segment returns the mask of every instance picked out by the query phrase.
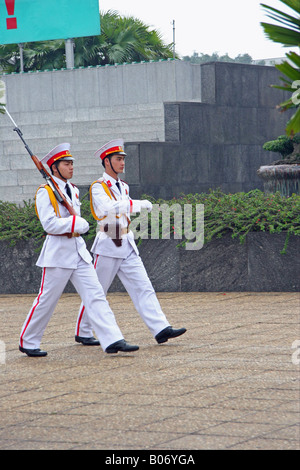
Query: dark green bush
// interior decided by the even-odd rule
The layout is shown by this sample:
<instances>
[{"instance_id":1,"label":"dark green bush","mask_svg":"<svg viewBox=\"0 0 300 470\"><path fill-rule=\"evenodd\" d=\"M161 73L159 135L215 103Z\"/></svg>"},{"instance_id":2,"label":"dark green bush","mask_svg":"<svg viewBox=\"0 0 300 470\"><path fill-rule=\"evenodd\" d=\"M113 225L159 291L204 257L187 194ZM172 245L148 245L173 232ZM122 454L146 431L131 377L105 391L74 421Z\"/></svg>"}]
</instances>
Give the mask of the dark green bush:
<instances>
[{"instance_id":1,"label":"dark green bush","mask_svg":"<svg viewBox=\"0 0 300 470\"><path fill-rule=\"evenodd\" d=\"M280 153L283 158L285 158L289 155L293 153L294 149L294 144L299 144L300 142L300 138L299 134L297 137L297 135L292 138L285 136L287 135L281 135L283 136L279 136L276 140L266 142L263 146L263 149L269 151Z\"/></svg>"},{"instance_id":2,"label":"dark green bush","mask_svg":"<svg viewBox=\"0 0 300 470\"><path fill-rule=\"evenodd\" d=\"M279 193L267 195L259 190L253 190L247 193L224 194L220 189L207 193L183 195L176 199L170 201L156 200L150 198L152 203L173 205L173 203L186 204L204 204L204 244L215 238L220 238L227 233L231 233L232 238L238 238L242 244L245 240L247 233L261 231L263 232L274 233L286 232L287 236L286 243L286 247L288 239L291 234L300 235L300 196L294 194L290 197L283 197Z\"/></svg>"},{"instance_id":3,"label":"dark green bush","mask_svg":"<svg viewBox=\"0 0 300 470\"><path fill-rule=\"evenodd\" d=\"M215 190L208 193L182 195L167 201L146 196L144 198L150 199L153 204L168 204L193 205L204 204L204 243L208 242L215 238L219 238L227 233L231 233L233 238L238 238L242 244L248 232L259 231L271 233L287 232L287 239L292 234L300 236L300 196L295 194L290 197L283 197L279 193L268 195L258 190L254 190L247 193L226 194L219 190ZM35 239L39 246L44 239L45 234L36 216L33 202L24 202L23 206L0 201L0 240L6 240L13 244L20 240ZM96 222L91 215L88 194L82 197L81 215L90 223L90 231L83 236L87 240L94 239L96 232ZM171 219L170 227L172 236L173 231ZM185 241L183 239L180 245L184 245Z\"/></svg>"}]
</instances>

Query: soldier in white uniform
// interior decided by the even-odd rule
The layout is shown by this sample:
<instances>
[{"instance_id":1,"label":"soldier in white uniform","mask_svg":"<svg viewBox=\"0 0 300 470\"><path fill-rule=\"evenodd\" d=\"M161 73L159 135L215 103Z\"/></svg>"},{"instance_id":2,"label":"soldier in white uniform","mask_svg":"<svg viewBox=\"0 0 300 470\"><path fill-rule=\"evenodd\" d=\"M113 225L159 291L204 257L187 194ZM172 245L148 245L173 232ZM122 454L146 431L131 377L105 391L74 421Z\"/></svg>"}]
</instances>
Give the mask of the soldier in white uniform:
<instances>
[{"instance_id":1,"label":"soldier in white uniform","mask_svg":"<svg viewBox=\"0 0 300 470\"><path fill-rule=\"evenodd\" d=\"M163 343L170 339L181 335L186 332L185 328L176 329L172 328L161 308L136 246L133 233L129 230L130 214L139 212L144 208L151 212L152 204L147 200L132 200L129 196L129 187L125 182L119 179L118 175L124 171L125 161L125 155L122 139L116 139L103 146L95 153L96 157L101 159L105 170L103 177L91 184L90 193L91 210L98 223L98 231L91 250L94 256L94 266L105 293L107 292L115 276L117 274L130 296L136 309L158 343ZM90 337L92 333L92 326L86 313L84 299L80 308L76 326L75 335L82 337Z\"/></svg>"},{"instance_id":2,"label":"soldier in white uniform","mask_svg":"<svg viewBox=\"0 0 300 470\"><path fill-rule=\"evenodd\" d=\"M36 193L36 211L42 225L47 234L42 250L36 264L43 269L40 291L33 303L21 331L19 350L31 357L47 356L47 352L40 349L40 343L45 329L54 311L56 305L68 281L70 280L85 303L87 316L95 332L99 342L93 337L85 338L92 344L101 344L102 349L108 353L114 353L120 351L134 351L140 348L126 342L117 324L113 313L110 308L96 274L92 262L92 258L86 247L84 240L80 235L88 231L89 225L87 221L80 216L80 205L78 188L66 182L73 176L73 158L69 152L70 144L64 143L56 147L42 159L42 163L48 165L58 186L65 195L68 202L75 210L76 215L71 215L66 207L55 199L53 192L48 185L41 186Z\"/></svg>"}]
</instances>

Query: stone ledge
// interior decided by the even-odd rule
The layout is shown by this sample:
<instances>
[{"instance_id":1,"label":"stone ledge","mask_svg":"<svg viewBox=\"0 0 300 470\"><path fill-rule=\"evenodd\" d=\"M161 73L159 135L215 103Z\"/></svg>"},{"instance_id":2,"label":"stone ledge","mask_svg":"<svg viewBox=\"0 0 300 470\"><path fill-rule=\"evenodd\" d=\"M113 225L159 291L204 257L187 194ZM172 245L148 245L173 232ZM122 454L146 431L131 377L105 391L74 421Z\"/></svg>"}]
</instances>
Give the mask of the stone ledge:
<instances>
[{"instance_id":1,"label":"stone ledge","mask_svg":"<svg viewBox=\"0 0 300 470\"><path fill-rule=\"evenodd\" d=\"M233 240L229 234L206 245L199 251L187 251L182 248L176 248L178 241L174 240L143 240L139 250L149 276L157 292L252 292L298 292L300 287L299 250L300 237L291 236L289 242L286 255L279 254L284 246L286 234L272 234L257 232L248 234L245 244L241 245L237 239ZM0 289L0 294L33 294L39 291L41 275L41 270L34 265L38 256L33 240L21 241L11 248L7 242L0 242L0 254L1 258L0 273L1 282ZM116 277L109 292L126 291L120 282ZM65 292L76 292L70 282L66 287Z\"/></svg>"}]
</instances>

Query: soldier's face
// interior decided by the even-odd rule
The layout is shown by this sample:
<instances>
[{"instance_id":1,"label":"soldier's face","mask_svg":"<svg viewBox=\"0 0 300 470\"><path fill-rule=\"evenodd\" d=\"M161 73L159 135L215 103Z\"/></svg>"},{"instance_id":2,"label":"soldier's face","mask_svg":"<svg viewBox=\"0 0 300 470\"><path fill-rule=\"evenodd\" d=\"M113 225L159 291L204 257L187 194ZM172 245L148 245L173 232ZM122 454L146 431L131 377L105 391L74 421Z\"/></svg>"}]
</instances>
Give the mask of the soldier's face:
<instances>
[{"instance_id":1,"label":"soldier's face","mask_svg":"<svg viewBox=\"0 0 300 470\"><path fill-rule=\"evenodd\" d=\"M54 176L56 176L61 179L61 177L66 180L71 179L73 176L73 161L65 160L64 162L63 160L59 162L59 166L58 164L60 175L58 172L54 164L53 170Z\"/></svg>"}]
</instances>

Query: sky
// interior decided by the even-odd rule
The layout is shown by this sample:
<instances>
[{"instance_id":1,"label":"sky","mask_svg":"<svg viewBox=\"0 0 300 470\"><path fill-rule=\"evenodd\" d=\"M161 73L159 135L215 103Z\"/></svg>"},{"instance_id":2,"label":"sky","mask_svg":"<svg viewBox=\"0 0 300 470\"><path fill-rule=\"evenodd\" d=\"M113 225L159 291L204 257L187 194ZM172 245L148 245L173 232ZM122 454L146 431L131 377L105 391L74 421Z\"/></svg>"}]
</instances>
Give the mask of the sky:
<instances>
[{"instance_id":1,"label":"sky","mask_svg":"<svg viewBox=\"0 0 300 470\"><path fill-rule=\"evenodd\" d=\"M115 10L122 16L132 16L138 18L151 28L159 31L164 42L168 44L173 42L173 20L175 24L175 51L181 57L186 55L191 56L194 52L212 55L216 51L220 56L227 53L232 59L240 54L249 54L255 60L283 57L292 48L285 48L273 42L265 36L263 29L259 23L264 22L275 22L268 18L267 14L260 4L264 3L270 6L289 13L295 13L278 0L187 0L183 1L175 0L99 0L100 11Z\"/></svg>"}]
</instances>

